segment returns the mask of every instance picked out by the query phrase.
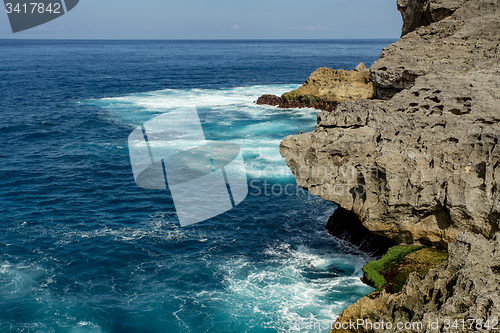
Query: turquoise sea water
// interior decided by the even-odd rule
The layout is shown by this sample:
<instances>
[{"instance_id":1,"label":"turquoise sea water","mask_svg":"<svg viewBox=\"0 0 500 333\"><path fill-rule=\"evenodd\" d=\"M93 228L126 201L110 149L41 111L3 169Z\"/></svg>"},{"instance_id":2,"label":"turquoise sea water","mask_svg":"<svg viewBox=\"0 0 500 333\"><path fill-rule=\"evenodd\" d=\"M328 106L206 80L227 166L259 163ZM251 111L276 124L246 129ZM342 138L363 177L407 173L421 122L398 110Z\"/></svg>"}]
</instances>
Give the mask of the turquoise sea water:
<instances>
[{"instance_id":1,"label":"turquoise sea water","mask_svg":"<svg viewBox=\"0 0 500 333\"><path fill-rule=\"evenodd\" d=\"M328 326L344 308L371 290L360 282L361 268L369 256L329 235L323 228L336 206L299 189L279 152L279 143L285 136L315 129L317 111L310 109L283 110L254 104L258 96L267 93L278 95L296 88L319 66L352 69L361 61L370 66L390 40L352 41L22 41L0 40L0 143L0 215L0 332L328 332ZM135 184L128 154L127 137L135 127L158 115L185 106L196 107L207 139L237 143L242 149L249 185L249 196L239 205L221 216L181 229L169 191L142 190ZM288 184L288 192L278 190Z\"/></svg>"}]
</instances>

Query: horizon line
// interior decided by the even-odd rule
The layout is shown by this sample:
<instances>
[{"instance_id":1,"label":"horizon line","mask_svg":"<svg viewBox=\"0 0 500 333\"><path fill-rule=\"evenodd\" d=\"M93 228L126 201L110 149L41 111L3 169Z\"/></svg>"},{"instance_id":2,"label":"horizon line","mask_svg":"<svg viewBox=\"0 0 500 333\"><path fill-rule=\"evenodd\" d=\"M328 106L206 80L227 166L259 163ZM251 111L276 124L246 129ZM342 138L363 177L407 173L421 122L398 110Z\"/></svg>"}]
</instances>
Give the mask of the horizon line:
<instances>
[{"instance_id":1,"label":"horizon line","mask_svg":"<svg viewBox=\"0 0 500 333\"><path fill-rule=\"evenodd\" d=\"M401 37L383 37L379 38L317 38L313 39L299 38L246 38L238 39L230 38L198 39L129 39L124 38L110 39L104 39L99 38L95 39L89 38L76 38L72 39L68 38L0 38L0 40L29 40L33 41L40 40L63 41L336 41L359 40L399 40Z\"/></svg>"}]
</instances>

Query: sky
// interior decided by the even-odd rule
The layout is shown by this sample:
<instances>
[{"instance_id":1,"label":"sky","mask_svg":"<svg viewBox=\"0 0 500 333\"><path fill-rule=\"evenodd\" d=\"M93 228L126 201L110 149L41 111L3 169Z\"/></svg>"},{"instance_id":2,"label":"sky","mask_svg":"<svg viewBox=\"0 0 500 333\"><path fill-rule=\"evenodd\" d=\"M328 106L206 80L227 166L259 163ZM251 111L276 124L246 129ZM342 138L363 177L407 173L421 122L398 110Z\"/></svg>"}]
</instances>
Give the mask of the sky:
<instances>
[{"instance_id":1,"label":"sky","mask_svg":"<svg viewBox=\"0 0 500 333\"><path fill-rule=\"evenodd\" d=\"M57 39L339 39L400 38L402 19L396 7L396 0L257 0L246 1L234 0L185 0L181 1L161 0L80 0L79 4L71 11L52 21L26 31L13 34L6 13L0 13L0 38Z\"/></svg>"}]
</instances>

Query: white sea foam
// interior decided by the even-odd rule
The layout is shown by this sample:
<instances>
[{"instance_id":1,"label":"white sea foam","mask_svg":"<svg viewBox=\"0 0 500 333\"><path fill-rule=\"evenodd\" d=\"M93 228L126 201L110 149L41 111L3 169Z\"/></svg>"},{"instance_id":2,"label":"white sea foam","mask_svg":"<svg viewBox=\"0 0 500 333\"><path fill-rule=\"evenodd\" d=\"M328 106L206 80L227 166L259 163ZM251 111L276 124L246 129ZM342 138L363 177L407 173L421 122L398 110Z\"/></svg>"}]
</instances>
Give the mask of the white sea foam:
<instances>
[{"instance_id":1,"label":"white sea foam","mask_svg":"<svg viewBox=\"0 0 500 333\"><path fill-rule=\"evenodd\" d=\"M162 112L171 109L186 107L201 107L208 108L212 107L229 106L234 107L251 106L261 94L273 94L280 95L286 92L297 88L297 85L270 85L268 86L260 86L242 87L226 89L169 89L144 93L131 94L126 96L101 99L103 105L107 105L112 108L117 109L128 105L132 105L141 109L151 111ZM263 107L264 111L269 107Z\"/></svg>"},{"instance_id":2,"label":"white sea foam","mask_svg":"<svg viewBox=\"0 0 500 333\"><path fill-rule=\"evenodd\" d=\"M223 281L225 289L210 289L188 294L170 296L180 303L174 314L180 326L184 326L183 318L187 316L192 303L203 304L215 310L211 317L219 310L237 323L240 319L248 329L255 327L265 327L282 332L319 332L303 328L315 323L332 322L349 303L372 290L360 281L361 269L366 259L347 254L325 253L308 246L303 241L304 235L295 235L294 228L289 242L285 241L268 246L261 254L263 258L258 262L244 256L226 256L222 262L208 260L207 265ZM207 139L234 142L240 146L244 155L246 173L253 178L283 178L293 180L291 173L279 153L279 144L284 137L315 126L317 110L307 109L282 110L271 106L259 106L253 103L260 95L269 94L280 95L297 87L297 85L275 85L213 90L200 89L155 91L87 102L100 106L111 120L136 126L161 113L192 105L197 108ZM80 237L109 237L119 242L135 242L143 237L162 237L164 242L179 242L187 240L192 236L177 228L164 230L165 216L152 219L159 222L142 228L104 228L100 230L67 234L68 240ZM147 299L148 292L143 289L142 296L135 295L131 302L139 304ZM219 246L213 238L209 238L215 244L206 251L207 259ZM331 215L332 211L321 211L321 224ZM169 266L173 263L158 261L158 267ZM207 237L199 234L199 241L207 244ZM162 289L155 289L150 291L162 295ZM139 269L134 276L141 276L145 273ZM295 216L296 212L288 211L283 214ZM326 237L323 229L321 234L313 237Z\"/></svg>"},{"instance_id":3,"label":"white sea foam","mask_svg":"<svg viewBox=\"0 0 500 333\"><path fill-rule=\"evenodd\" d=\"M244 258L240 258L229 261L221 268L227 279L227 288L228 294L224 304L235 318L254 315L256 322L266 322L269 328L274 328L281 332L318 332L318 330L308 330L307 326L331 324L350 302L342 296L348 293L363 295L371 290L359 280L360 270L365 261L359 258L334 254L319 254L304 245L294 250L287 244L280 244L269 248L265 252L270 258L265 268L256 268L255 264ZM324 278L309 279L307 275L315 270L327 273L329 269L336 267L348 268L355 273L348 276L330 276L326 274Z\"/></svg>"},{"instance_id":4,"label":"white sea foam","mask_svg":"<svg viewBox=\"0 0 500 333\"><path fill-rule=\"evenodd\" d=\"M346 254L332 253L321 247L317 249L307 245L309 240L329 238L325 230L320 230L270 244L258 252L259 261L243 255L237 256L227 253L217 261L219 243L217 239L197 229L195 234L175 226L164 227L168 217L163 214L154 214L142 226L115 229L108 227L88 231L60 226L44 229L45 236L61 240L54 245L61 247L78 241L102 243L111 242L136 244L145 237L165 244L198 240L201 244L210 241L210 245L196 255L202 261L195 261L194 271L189 257L181 258L177 263L145 248L151 260L128 265L123 277L130 280L131 290L126 290L112 279L103 281L101 286L98 281L79 280L78 285L83 287L85 291L76 295L69 293L67 297L52 294L54 283L58 278L57 271L46 267L56 267L46 260L41 264L22 265L5 262L0 265L0 277L3 286L12 287L3 290L7 293L16 292L28 303L47 310L44 324L65 327L65 332L104 332L93 312L86 312L85 306L95 302L91 289L108 288L121 299L126 297L126 308L135 309L151 306L151 311L136 320L142 321L174 313L177 325L191 329L188 319L195 311L206 311L215 326L221 328L220 318L230 318L244 327L268 328L280 332L319 332L308 327L331 324L346 306L372 289L360 282L361 268L367 258ZM177 294L166 284L151 279L151 268L154 276L160 276L176 268L178 281L184 281L181 275L194 276L193 272L204 272L196 266L207 267L225 287L205 287L192 292L187 289L182 293ZM321 214L311 212L312 216L317 216L317 223L323 224L332 211L327 208L321 210ZM172 300L166 308L162 306L164 298ZM296 217L297 212L287 212L287 216ZM216 260L211 260L213 253Z\"/></svg>"},{"instance_id":5,"label":"white sea foam","mask_svg":"<svg viewBox=\"0 0 500 333\"><path fill-rule=\"evenodd\" d=\"M157 114L184 107L197 107L207 139L221 141L232 141L241 147L246 164L246 170L249 176L255 178L265 177L270 178L291 177L291 173L279 153L279 145L284 136L291 134L298 134L299 130L313 129L315 124L317 110L309 109L299 109L283 110L275 107L258 105L254 103L258 97L264 94L271 94L280 95L285 92L296 89L299 85L268 85L219 89L189 89L179 90L171 89L142 93L131 94L126 96L87 101L104 109L108 114L109 118L119 122L136 126L150 119Z\"/></svg>"},{"instance_id":6,"label":"white sea foam","mask_svg":"<svg viewBox=\"0 0 500 333\"><path fill-rule=\"evenodd\" d=\"M82 333L100 333L104 332L98 324L84 320L88 315L82 305L82 300L72 296L66 297L62 297L52 294L51 289L57 283L55 270L49 266L57 260L49 257L45 257L38 262L28 263L30 264L4 262L0 264L0 299L4 300L8 300L16 298L24 302L18 311L24 311L25 313L36 312L39 319L43 318L43 321L34 321L16 322L17 327L30 332L52 332L51 327L59 327L61 332ZM8 331L4 323L0 323L0 331Z\"/></svg>"}]
</instances>

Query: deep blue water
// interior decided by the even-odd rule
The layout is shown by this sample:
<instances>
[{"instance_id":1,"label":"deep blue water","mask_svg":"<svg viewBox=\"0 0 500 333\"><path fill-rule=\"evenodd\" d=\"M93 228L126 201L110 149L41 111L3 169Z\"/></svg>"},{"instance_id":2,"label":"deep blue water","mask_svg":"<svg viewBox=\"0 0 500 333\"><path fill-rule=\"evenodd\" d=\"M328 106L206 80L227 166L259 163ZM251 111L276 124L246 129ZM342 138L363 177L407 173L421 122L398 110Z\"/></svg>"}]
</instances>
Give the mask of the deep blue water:
<instances>
[{"instance_id":1,"label":"deep blue water","mask_svg":"<svg viewBox=\"0 0 500 333\"><path fill-rule=\"evenodd\" d=\"M285 110L252 104L260 94L279 94L296 88L318 67L353 69L360 61L370 66L390 40L350 41L32 41L0 40L0 332L328 332L328 326L344 308L371 290L359 281L360 271L368 256L328 235L323 227L336 206L299 190L279 153L279 143L285 136L314 129L317 111L309 109ZM169 191L144 190L134 183L126 139L135 127L157 115L184 106L196 106L207 139L235 142L242 148L251 194L237 207L212 219L184 228L180 227ZM277 190L291 183L287 193Z\"/></svg>"}]
</instances>

